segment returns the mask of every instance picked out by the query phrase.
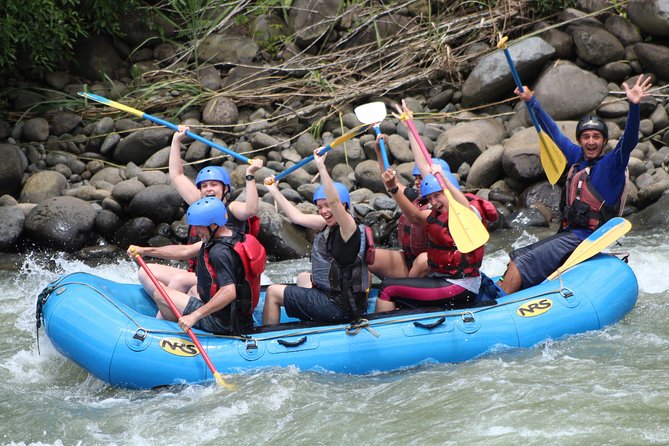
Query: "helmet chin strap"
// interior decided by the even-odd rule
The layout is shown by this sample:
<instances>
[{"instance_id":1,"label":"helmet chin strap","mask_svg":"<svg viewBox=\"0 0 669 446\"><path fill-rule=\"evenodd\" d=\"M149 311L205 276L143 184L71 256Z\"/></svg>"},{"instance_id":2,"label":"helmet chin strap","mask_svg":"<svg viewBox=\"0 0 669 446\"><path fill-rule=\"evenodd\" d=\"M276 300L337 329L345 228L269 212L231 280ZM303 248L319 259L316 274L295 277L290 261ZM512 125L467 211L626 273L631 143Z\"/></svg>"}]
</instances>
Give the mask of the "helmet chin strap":
<instances>
[{"instance_id":1,"label":"helmet chin strap","mask_svg":"<svg viewBox=\"0 0 669 446\"><path fill-rule=\"evenodd\" d=\"M215 235L218 230L220 227L219 225L214 223L215 224L213 224L209 226L208 227L210 238L210 240L215 238ZM212 226L214 226L213 230L212 227Z\"/></svg>"}]
</instances>

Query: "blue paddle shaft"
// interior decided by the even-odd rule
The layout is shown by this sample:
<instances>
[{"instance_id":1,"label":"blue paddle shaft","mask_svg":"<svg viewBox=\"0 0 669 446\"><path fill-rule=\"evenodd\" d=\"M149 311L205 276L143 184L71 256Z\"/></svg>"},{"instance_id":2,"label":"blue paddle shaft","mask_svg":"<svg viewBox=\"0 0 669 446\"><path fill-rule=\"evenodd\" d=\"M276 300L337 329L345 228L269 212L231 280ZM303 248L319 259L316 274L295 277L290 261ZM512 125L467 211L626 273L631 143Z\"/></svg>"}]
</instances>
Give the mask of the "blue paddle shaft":
<instances>
[{"instance_id":1,"label":"blue paddle shaft","mask_svg":"<svg viewBox=\"0 0 669 446\"><path fill-rule=\"evenodd\" d=\"M275 181L278 181L284 178L291 173L300 168L314 159L314 155L312 154L302 160L298 163L294 165L275 176ZM329 144L318 152L319 156L327 152L333 147Z\"/></svg>"},{"instance_id":2,"label":"blue paddle shaft","mask_svg":"<svg viewBox=\"0 0 669 446\"><path fill-rule=\"evenodd\" d=\"M184 133L191 138L232 156L249 165L249 158L235 152L230 149L198 135L188 130ZM148 114L144 113L142 117L157 124L162 125L175 131L179 130L178 126L172 123Z\"/></svg>"},{"instance_id":3,"label":"blue paddle shaft","mask_svg":"<svg viewBox=\"0 0 669 446\"><path fill-rule=\"evenodd\" d=\"M384 139L380 137L379 142L380 150L382 157L385 171L386 170L388 170L390 166L389 165L388 157ZM374 131L377 136L381 134L380 129L378 124L374 126Z\"/></svg>"},{"instance_id":4,"label":"blue paddle shaft","mask_svg":"<svg viewBox=\"0 0 669 446\"><path fill-rule=\"evenodd\" d=\"M520 93L523 93L524 91L522 84L508 49L505 47L503 51L506 58L512 75ZM534 126L538 132L542 131L541 130L538 121L534 112L531 108L527 102L523 101L524 102Z\"/></svg>"}]
</instances>

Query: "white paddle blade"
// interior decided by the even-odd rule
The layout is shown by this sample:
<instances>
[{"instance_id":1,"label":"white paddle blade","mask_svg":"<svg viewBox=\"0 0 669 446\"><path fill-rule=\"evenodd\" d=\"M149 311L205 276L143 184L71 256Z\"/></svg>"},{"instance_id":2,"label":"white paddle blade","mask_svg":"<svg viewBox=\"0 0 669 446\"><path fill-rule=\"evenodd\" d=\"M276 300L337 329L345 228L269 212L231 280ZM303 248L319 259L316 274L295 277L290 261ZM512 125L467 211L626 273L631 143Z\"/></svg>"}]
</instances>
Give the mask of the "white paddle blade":
<instances>
[{"instance_id":1,"label":"white paddle blade","mask_svg":"<svg viewBox=\"0 0 669 446\"><path fill-rule=\"evenodd\" d=\"M383 121L387 114L385 103L378 101L380 102L375 102L369 103L356 107L354 111L359 121L364 124L370 124L377 123Z\"/></svg>"}]
</instances>

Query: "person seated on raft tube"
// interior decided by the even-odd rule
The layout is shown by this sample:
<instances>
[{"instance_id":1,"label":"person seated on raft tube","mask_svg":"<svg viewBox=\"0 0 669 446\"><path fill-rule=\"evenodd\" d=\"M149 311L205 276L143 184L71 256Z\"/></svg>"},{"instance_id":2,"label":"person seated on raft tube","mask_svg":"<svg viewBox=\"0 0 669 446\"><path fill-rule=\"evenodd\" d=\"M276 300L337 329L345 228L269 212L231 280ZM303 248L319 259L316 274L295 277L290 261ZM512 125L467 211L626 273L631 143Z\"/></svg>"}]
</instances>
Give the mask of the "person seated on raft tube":
<instances>
[{"instance_id":1,"label":"person seated on raft tube","mask_svg":"<svg viewBox=\"0 0 669 446\"><path fill-rule=\"evenodd\" d=\"M623 136L613 150L604 155L603 151L608 140L608 127L602 119L593 115L585 115L578 123L576 129L577 145L561 132L557 124L542 108L531 90L525 86L522 94L517 88L514 92L534 110L542 129L549 135L566 157L568 170L563 199L562 220L557 234L509 253L511 259L503 276L497 283L507 294L539 284L563 263L579 244L597 228L613 217L622 215L627 191L627 167L631 152L637 146L640 121L640 102L651 88L650 77L639 75L633 87L622 83L629 103L629 111Z\"/></svg>"},{"instance_id":2,"label":"person seated on raft tube","mask_svg":"<svg viewBox=\"0 0 669 446\"><path fill-rule=\"evenodd\" d=\"M156 317L177 322L184 331L194 328L217 334L236 335L249 332L253 329L252 310L252 296L251 289L245 279L245 272L243 263L233 248L245 235L226 226L228 215L225 204L216 197L205 197L191 204L186 215L187 221L201 240L196 271L197 277L198 296L189 295L179 290L166 288L166 292L183 315L178 321L165 300L150 280L142 282L142 286L157 304L159 311Z\"/></svg>"},{"instance_id":3,"label":"person seated on raft tube","mask_svg":"<svg viewBox=\"0 0 669 446\"><path fill-rule=\"evenodd\" d=\"M398 222L398 240L401 250L375 248L374 264L368 266L371 272L382 279L387 278L412 277L420 277L425 275L425 269L421 262L413 268L415 259L421 254L427 251L427 239L424 227L410 223L405 215L400 215ZM429 203L420 193L421 182L423 178L416 164L413 170L414 187L407 187L398 182L395 190L391 191L391 198L396 193L402 194L420 210L427 210ZM459 189L458 182L450 171L450 167L445 160L438 158L432 161L442 167L442 171L449 179L453 185ZM387 137L381 133L376 139L375 147L380 170L383 174L385 168L380 151L379 139Z\"/></svg>"},{"instance_id":4,"label":"person seated on raft tube","mask_svg":"<svg viewBox=\"0 0 669 446\"><path fill-rule=\"evenodd\" d=\"M394 278L384 279L380 285L376 305L376 312L383 312L395 310L398 303L404 306L417 307L437 306L452 309L468 307L474 304L481 286L481 276L479 271L484 255L483 245L472 252L464 254L458 251L448 228L448 200L435 175L431 174L425 176L421 185L421 195L430 202L431 209L420 210L403 194L399 193L397 184L396 173L389 169L382 174L386 187L396 199L400 207L411 223L425 228L428 244L427 250L425 254L430 271L426 277ZM486 224L488 220L495 221L497 217L497 212L492 204L472 195L471 202L450 180L447 175L442 174L445 183L454 199L471 209ZM441 172L441 166L433 165L432 172Z\"/></svg>"},{"instance_id":5,"label":"person seated on raft tube","mask_svg":"<svg viewBox=\"0 0 669 446\"><path fill-rule=\"evenodd\" d=\"M263 167L262 159L253 159L251 164L246 168L246 195L245 202L234 201L228 202L231 191L230 177L225 168L217 166L209 166L202 169L197 175L195 185L184 173L181 157L181 145L190 127L180 125L172 140L169 157L169 173L171 182L184 200L189 205L204 197L214 197L222 201L229 208L229 216L226 225L233 230L243 233L249 232L248 221L256 214L258 207L258 194L254 174ZM199 244L190 248L190 244L198 243L199 239L190 227L188 243L184 245L169 245L157 247L143 247L132 245L128 248L128 253L135 253L152 257L174 260L189 260L189 266L188 270L161 264L148 264L151 270L161 283L170 288L179 290L185 293L193 294L197 292L194 256L200 248ZM140 282L146 280L146 273L140 268L139 273Z\"/></svg>"},{"instance_id":6,"label":"person seated on raft tube","mask_svg":"<svg viewBox=\"0 0 669 446\"><path fill-rule=\"evenodd\" d=\"M322 230L316 236L313 242L311 260L311 286L304 282L300 285L271 285L267 288L263 314L263 325L275 326L280 322L281 306L285 306L287 315L307 321L330 322L346 322L356 320L367 310L367 297L370 281L366 257L373 252L371 233L365 226L356 222L350 211L351 204L348 191L344 185L333 181L327 171L325 164L327 153L319 156L319 148L313 152L322 184L314 192L313 201L318 208L318 215L302 213L279 192L276 184L271 177L265 180L268 190L279 207L293 223L309 228Z\"/></svg>"}]
</instances>

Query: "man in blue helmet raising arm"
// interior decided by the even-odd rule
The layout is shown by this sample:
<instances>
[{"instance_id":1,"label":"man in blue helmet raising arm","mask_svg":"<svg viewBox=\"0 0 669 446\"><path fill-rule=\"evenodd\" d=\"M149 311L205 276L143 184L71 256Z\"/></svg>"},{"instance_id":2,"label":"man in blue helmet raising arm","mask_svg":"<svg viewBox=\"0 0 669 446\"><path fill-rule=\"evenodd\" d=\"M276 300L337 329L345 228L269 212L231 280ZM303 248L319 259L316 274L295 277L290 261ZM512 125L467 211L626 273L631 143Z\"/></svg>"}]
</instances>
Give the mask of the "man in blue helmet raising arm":
<instances>
[{"instance_id":1,"label":"man in blue helmet raising arm","mask_svg":"<svg viewBox=\"0 0 669 446\"><path fill-rule=\"evenodd\" d=\"M260 226L255 216L258 206L258 195L254 175L263 165L262 160L255 158L246 170L246 202L230 201L231 185L230 175L225 168L218 166L208 166L199 171L194 184L184 173L180 150L182 142L186 136L187 126L179 126L179 130L174 134L170 148L169 165L170 180L185 202L189 205L204 197L214 197L225 203L229 211L226 225L233 230L242 233L249 233L255 237L258 228L251 228L255 223ZM150 264L151 269L160 282L166 286L193 295L196 291L195 260L191 257L199 248L199 244L193 249L189 246L200 241L191 227L186 245L169 245L157 247L143 247L132 245L128 248L128 253L134 252L143 255L171 260L189 260L188 270L172 266L159 264ZM141 269L138 275L142 281L146 273Z\"/></svg>"},{"instance_id":2,"label":"man in blue helmet raising arm","mask_svg":"<svg viewBox=\"0 0 669 446\"><path fill-rule=\"evenodd\" d=\"M606 221L622 213L626 195L626 170L631 152L637 145L640 120L640 102L651 88L650 77L640 75L633 86L623 85L629 104L629 112L623 136L612 151L603 154L608 138L608 129L606 123L596 115L586 115L579 122L576 129L577 144L573 143L559 129L556 123L542 108L531 90L525 87L522 93L516 88L515 93L534 110L541 127L552 139L564 154L569 168L565 188L565 205L563 209L563 216L558 233L548 238L514 251L510 255L511 260L504 275L497 284L508 294L536 285L541 282L561 265L581 242Z\"/></svg>"},{"instance_id":3,"label":"man in blue helmet raising arm","mask_svg":"<svg viewBox=\"0 0 669 446\"><path fill-rule=\"evenodd\" d=\"M276 183L269 179L265 183L279 207L293 223L321 231L313 241L311 261L312 262L311 287L292 285L270 285L267 290L263 313L263 325L277 325L280 321L281 307L284 306L288 315L302 320L324 322L346 322L357 320L367 309L367 294L369 289L370 277L366 258L373 242L365 226L355 221L350 209L351 205L348 191L343 184L334 182L327 171L325 161L327 154L319 155L317 149L314 154L322 185L315 191L313 199L318 208L318 215L304 214L287 200L278 190Z\"/></svg>"},{"instance_id":4,"label":"man in blue helmet raising arm","mask_svg":"<svg viewBox=\"0 0 669 446\"><path fill-rule=\"evenodd\" d=\"M245 235L226 226L228 215L226 207L222 201L214 197L207 197L194 202L187 210L187 220L202 241L198 254L197 273L198 296L193 296L171 288L166 288L167 293L183 315L178 321L165 300L149 279L141 281L143 287L156 303L159 310L157 317L177 322L184 331L194 328L217 334L238 334L250 332L253 325L251 312L252 302L251 288L245 278L244 266L234 247Z\"/></svg>"}]
</instances>

